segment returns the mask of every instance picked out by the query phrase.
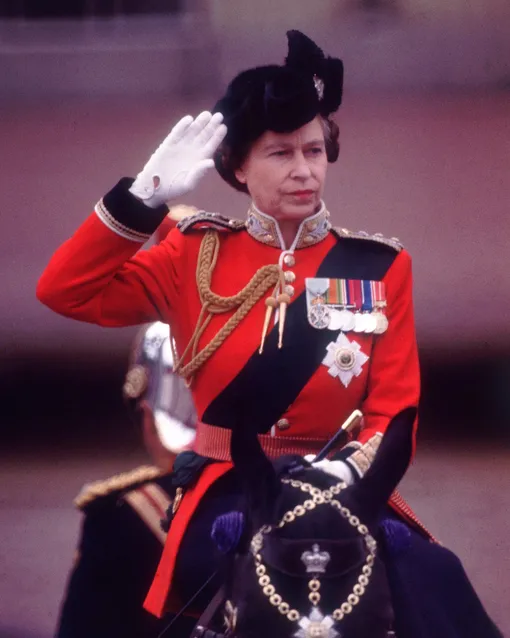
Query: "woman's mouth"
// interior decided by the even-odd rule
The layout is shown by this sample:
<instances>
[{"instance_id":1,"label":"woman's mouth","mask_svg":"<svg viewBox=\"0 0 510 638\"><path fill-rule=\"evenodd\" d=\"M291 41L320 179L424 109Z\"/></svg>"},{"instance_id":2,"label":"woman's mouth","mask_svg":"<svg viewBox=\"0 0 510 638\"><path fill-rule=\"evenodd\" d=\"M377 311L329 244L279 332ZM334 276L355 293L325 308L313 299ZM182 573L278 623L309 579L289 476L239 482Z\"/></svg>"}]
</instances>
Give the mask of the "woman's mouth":
<instances>
[{"instance_id":1,"label":"woman's mouth","mask_svg":"<svg viewBox=\"0 0 510 638\"><path fill-rule=\"evenodd\" d=\"M294 196L301 198L305 198L310 197L314 194L314 190L297 190L299 191L294 191L290 193L293 197Z\"/></svg>"}]
</instances>

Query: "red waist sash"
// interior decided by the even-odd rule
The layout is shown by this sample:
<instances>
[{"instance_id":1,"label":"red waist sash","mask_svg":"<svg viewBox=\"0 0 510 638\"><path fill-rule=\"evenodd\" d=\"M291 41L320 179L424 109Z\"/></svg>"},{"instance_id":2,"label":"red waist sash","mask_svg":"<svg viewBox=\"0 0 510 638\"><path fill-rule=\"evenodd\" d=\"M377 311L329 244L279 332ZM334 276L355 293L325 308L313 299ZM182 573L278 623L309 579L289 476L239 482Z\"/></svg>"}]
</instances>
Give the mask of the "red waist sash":
<instances>
[{"instance_id":1,"label":"red waist sash","mask_svg":"<svg viewBox=\"0 0 510 638\"><path fill-rule=\"evenodd\" d=\"M319 438L276 436L262 434L257 436L267 457L274 458L284 455L293 454L303 456L307 454L316 454L328 443L329 439ZM199 422L193 448L199 455L219 461L231 461L230 452L231 430Z\"/></svg>"}]
</instances>

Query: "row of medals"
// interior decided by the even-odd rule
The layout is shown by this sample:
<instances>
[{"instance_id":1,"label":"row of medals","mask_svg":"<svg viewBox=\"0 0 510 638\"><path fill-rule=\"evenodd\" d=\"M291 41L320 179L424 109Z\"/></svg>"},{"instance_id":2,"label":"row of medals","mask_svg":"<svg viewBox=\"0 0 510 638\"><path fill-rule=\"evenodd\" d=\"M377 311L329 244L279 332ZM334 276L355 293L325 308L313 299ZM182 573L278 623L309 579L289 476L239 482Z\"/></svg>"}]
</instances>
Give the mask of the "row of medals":
<instances>
[{"instance_id":1,"label":"row of medals","mask_svg":"<svg viewBox=\"0 0 510 638\"><path fill-rule=\"evenodd\" d=\"M358 333L377 334L383 334L388 329L388 320L385 314L379 309L375 309L371 312L353 312L345 308L339 309L330 307L322 303L319 303L311 306L308 315L309 321L312 326L317 329L341 330L343 332L353 331Z\"/></svg>"}]
</instances>

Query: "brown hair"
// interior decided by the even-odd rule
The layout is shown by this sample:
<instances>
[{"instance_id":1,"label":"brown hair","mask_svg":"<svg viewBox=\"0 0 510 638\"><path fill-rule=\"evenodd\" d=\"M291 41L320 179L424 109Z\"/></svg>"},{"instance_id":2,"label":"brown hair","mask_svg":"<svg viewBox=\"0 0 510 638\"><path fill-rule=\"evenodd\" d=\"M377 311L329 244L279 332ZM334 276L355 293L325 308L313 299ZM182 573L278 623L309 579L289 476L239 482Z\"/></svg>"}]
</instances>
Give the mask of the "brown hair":
<instances>
[{"instance_id":1,"label":"brown hair","mask_svg":"<svg viewBox=\"0 0 510 638\"><path fill-rule=\"evenodd\" d=\"M253 141L228 146L224 142L217 150L214 157L215 167L222 178L230 185L237 190L248 194L248 189L246 185L238 181L235 175L235 171L240 167L250 151ZM323 126L327 159L329 163L335 162L338 158L340 149L339 138L339 127L330 117L321 117L321 122Z\"/></svg>"}]
</instances>

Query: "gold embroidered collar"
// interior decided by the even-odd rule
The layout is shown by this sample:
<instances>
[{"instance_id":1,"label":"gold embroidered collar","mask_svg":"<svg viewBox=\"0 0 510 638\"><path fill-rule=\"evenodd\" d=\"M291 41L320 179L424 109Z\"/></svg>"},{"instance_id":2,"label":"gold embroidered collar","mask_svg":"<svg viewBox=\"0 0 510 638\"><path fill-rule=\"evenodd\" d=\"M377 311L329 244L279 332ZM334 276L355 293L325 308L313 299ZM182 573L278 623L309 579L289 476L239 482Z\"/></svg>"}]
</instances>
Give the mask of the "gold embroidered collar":
<instances>
[{"instance_id":1,"label":"gold embroidered collar","mask_svg":"<svg viewBox=\"0 0 510 638\"><path fill-rule=\"evenodd\" d=\"M303 220L300 225L292 246L286 247L277 221L272 217L262 212L252 203L248 211L246 226L248 233L256 240L267 245L284 250L294 250L311 246L320 242L327 236L331 228L331 224L329 220L330 215L325 206L324 202L321 202L321 207L319 211Z\"/></svg>"}]
</instances>

